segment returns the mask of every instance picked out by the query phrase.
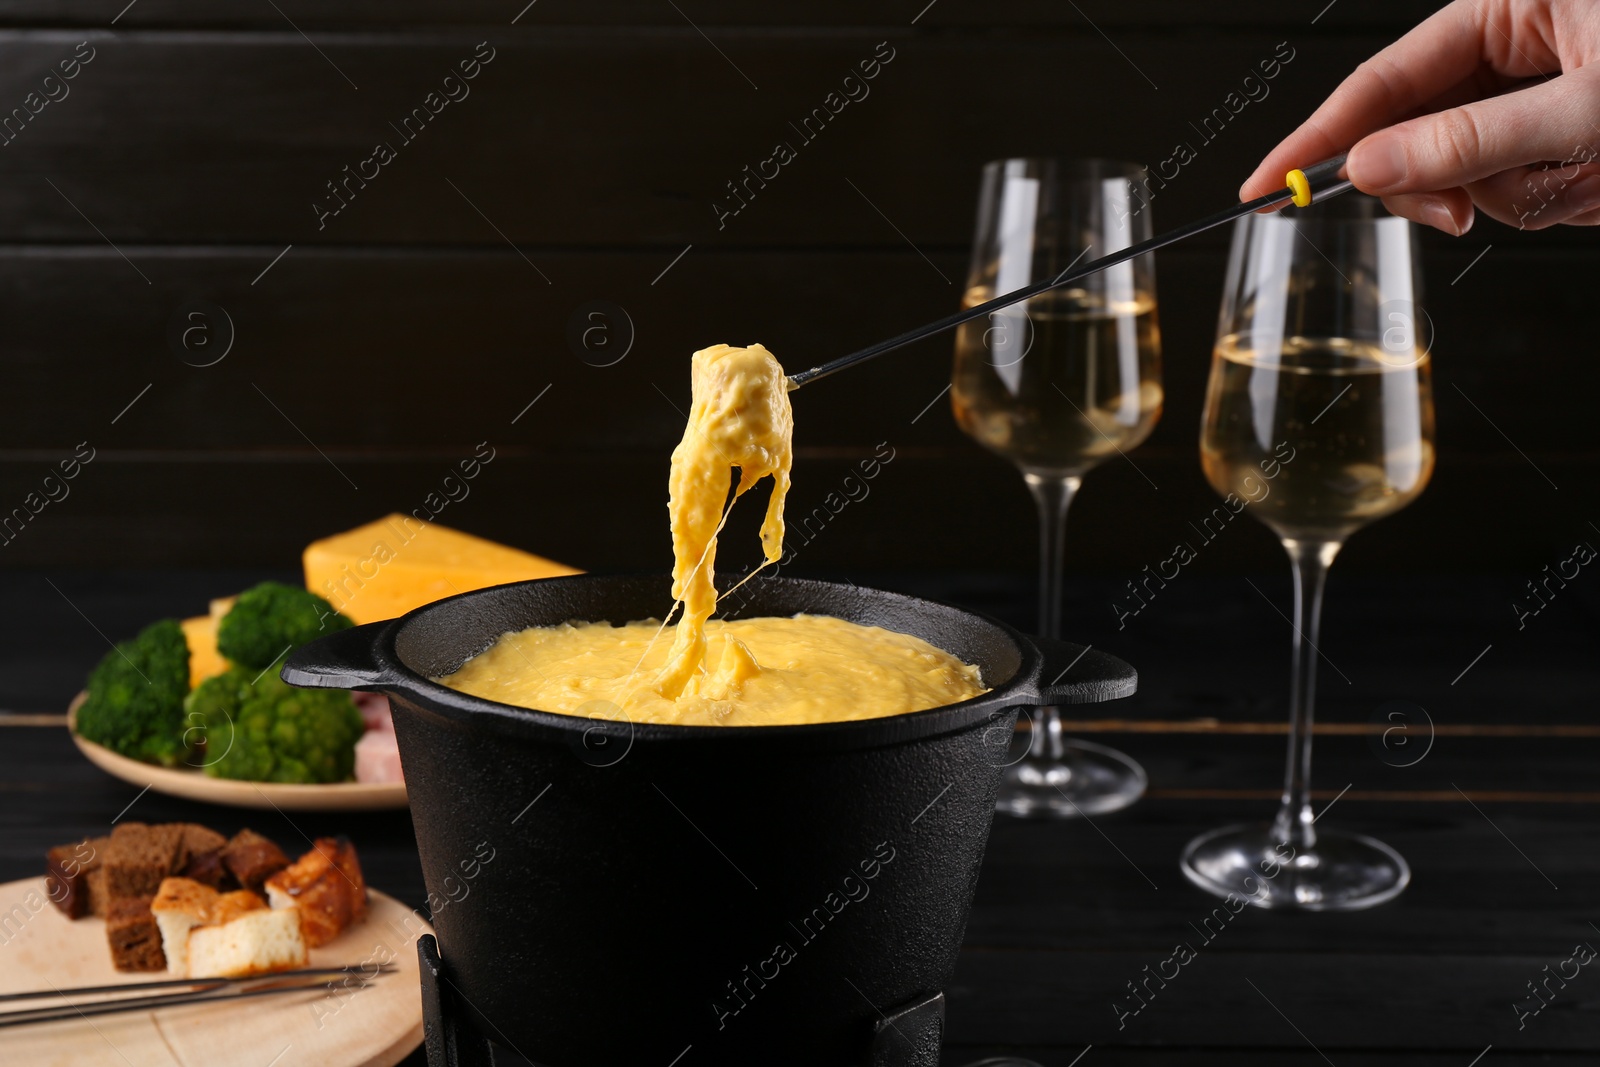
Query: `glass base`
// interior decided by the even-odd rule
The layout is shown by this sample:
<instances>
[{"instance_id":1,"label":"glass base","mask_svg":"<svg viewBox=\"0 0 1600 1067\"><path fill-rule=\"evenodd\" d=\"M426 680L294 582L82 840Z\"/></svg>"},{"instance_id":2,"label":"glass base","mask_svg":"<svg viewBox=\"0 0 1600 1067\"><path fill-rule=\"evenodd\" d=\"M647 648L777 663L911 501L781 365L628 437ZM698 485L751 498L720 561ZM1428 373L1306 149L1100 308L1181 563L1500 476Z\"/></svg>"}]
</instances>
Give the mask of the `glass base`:
<instances>
[{"instance_id":1,"label":"glass base","mask_svg":"<svg viewBox=\"0 0 1600 1067\"><path fill-rule=\"evenodd\" d=\"M1348 911L1372 907L1395 898L1410 882L1410 870L1404 859L1390 847L1368 836L1330 831L1316 831L1314 846L1297 849L1286 843L1269 826L1237 825L1215 830L1191 840L1183 852L1180 865L1186 877L1197 886L1217 896L1238 895L1251 905L1271 909L1314 911Z\"/></svg>"},{"instance_id":2,"label":"glass base","mask_svg":"<svg viewBox=\"0 0 1600 1067\"><path fill-rule=\"evenodd\" d=\"M1129 806L1142 796L1147 786L1147 776L1141 766L1121 752L1086 741L1070 739L1062 743L1062 760L1027 757L1007 768L996 803L996 811L1016 816L1042 818L1069 818L1113 812Z\"/></svg>"}]
</instances>

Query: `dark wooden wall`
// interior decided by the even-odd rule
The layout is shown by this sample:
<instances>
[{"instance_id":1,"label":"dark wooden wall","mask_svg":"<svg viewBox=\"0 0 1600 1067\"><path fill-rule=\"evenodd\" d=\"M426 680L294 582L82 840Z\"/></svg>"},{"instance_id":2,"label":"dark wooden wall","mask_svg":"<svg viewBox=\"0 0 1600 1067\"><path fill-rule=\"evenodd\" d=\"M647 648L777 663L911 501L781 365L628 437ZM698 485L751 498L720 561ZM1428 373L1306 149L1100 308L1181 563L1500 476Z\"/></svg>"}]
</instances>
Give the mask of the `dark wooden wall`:
<instances>
[{"instance_id":1,"label":"dark wooden wall","mask_svg":"<svg viewBox=\"0 0 1600 1067\"><path fill-rule=\"evenodd\" d=\"M1157 162L1186 140L1199 154L1153 205L1159 229L1231 203L1239 179L1361 59L1428 14L1428 2L1349 0L1283 3L909 0L751 5L715 0L377 2L373 0L223 4L185 0L0 0L0 115L54 94L0 149L0 514L20 505L82 441L96 457L0 550L0 565L292 565L305 541L394 510L421 508L455 465L487 440L496 457L438 519L594 569L665 566L666 458L683 425L689 352L714 342L764 342L795 369L952 310L960 294L979 166L1002 154L1094 154ZM1412 508L1355 540L1344 567L1536 570L1594 537L1597 243L1591 232L1519 234L1485 221L1466 238L1425 240L1436 355L1441 458L1434 484ZM797 395L796 515L810 510L883 441L896 459L800 556L804 568L1030 568L1034 550L1031 506L1015 473L959 434L942 399L951 347L939 338ZM1091 476L1071 526L1072 566L1118 573L1158 561L1216 501L1197 470L1196 437L1226 240L1213 234L1158 257L1169 403L1149 443ZM635 336L625 359L608 367L581 360L567 337L576 310L596 299L624 308ZM1192 127L1283 41L1295 52L1270 89L1207 144ZM809 145L790 131L863 61L892 48L893 59ZM720 229L712 203L784 139L799 156ZM468 58L494 55L409 144L393 128ZM1205 553L1204 568L1277 567L1270 537L1251 525ZM313 207L382 140L396 155L331 218ZM93 51L71 81L45 80L66 59Z\"/></svg>"}]
</instances>

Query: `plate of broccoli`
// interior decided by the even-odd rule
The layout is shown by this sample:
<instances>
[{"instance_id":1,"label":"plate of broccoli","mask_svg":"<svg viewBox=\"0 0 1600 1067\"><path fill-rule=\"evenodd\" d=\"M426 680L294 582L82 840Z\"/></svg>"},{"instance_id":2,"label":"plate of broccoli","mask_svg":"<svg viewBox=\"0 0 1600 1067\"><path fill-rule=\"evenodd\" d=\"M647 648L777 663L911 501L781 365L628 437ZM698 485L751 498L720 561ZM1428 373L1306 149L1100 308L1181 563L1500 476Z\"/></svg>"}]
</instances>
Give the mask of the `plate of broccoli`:
<instances>
[{"instance_id":1,"label":"plate of broccoli","mask_svg":"<svg viewBox=\"0 0 1600 1067\"><path fill-rule=\"evenodd\" d=\"M187 620L161 619L114 647L91 672L85 688L68 711L73 740L91 761L116 777L172 795L234 806L307 810L350 810L406 807L404 782L358 782L353 779L356 745L368 728L349 691L298 689L279 679L279 668L287 653L316 637L355 625L318 595L294 586L267 581L229 600L214 602L211 616Z\"/></svg>"}]
</instances>

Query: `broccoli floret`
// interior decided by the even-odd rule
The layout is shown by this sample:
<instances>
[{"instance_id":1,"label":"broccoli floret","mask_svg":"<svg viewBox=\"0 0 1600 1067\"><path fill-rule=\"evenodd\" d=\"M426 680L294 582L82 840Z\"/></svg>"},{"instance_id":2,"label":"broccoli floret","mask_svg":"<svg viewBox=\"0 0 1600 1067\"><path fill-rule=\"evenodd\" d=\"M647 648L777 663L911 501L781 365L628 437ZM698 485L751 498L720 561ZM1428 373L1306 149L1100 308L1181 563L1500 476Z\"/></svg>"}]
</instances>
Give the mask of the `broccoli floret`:
<instances>
[{"instance_id":1,"label":"broccoli floret","mask_svg":"<svg viewBox=\"0 0 1600 1067\"><path fill-rule=\"evenodd\" d=\"M182 629L176 620L163 620L149 625L133 639L120 643L94 668L87 685L87 698L77 711L76 730L82 737L128 757L173 767L184 761L191 750L193 737L184 735L184 701L189 681L189 650Z\"/></svg>"},{"instance_id":2,"label":"broccoli floret","mask_svg":"<svg viewBox=\"0 0 1600 1067\"><path fill-rule=\"evenodd\" d=\"M204 746L204 751L194 762L205 769L231 752L234 746L233 725L237 720L240 707L251 691L251 675L237 667L203 680L184 700L185 722L188 734ZM239 756L238 770L240 778L265 777L267 768L254 777L243 764L245 756Z\"/></svg>"},{"instance_id":3,"label":"broccoli floret","mask_svg":"<svg viewBox=\"0 0 1600 1067\"><path fill-rule=\"evenodd\" d=\"M294 783L330 783L348 779L354 766L354 745L364 731L364 723L347 690L303 690L284 683L274 671L265 671L255 679L246 669L237 667L203 682L188 698L185 709L204 733L206 749L203 765L205 773L217 778Z\"/></svg>"},{"instance_id":4,"label":"broccoli floret","mask_svg":"<svg viewBox=\"0 0 1600 1067\"><path fill-rule=\"evenodd\" d=\"M355 626L353 621L335 611L325 599L302 588L275 582L265 582L241 594L220 621L217 633L217 650L231 662L254 671L266 670L292 649L321 636Z\"/></svg>"}]
</instances>

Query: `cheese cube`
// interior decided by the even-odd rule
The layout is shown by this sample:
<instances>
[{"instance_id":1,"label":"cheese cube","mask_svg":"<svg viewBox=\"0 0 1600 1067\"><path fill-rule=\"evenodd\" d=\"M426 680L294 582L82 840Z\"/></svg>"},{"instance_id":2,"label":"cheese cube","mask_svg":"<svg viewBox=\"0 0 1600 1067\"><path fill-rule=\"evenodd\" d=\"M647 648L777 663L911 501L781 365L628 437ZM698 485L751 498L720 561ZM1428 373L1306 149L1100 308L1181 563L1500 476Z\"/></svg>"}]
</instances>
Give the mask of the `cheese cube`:
<instances>
[{"instance_id":1,"label":"cheese cube","mask_svg":"<svg viewBox=\"0 0 1600 1067\"><path fill-rule=\"evenodd\" d=\"M204 680L227 670L230 663L217 651L217 632L219 616L212 614L181 620L180 624L190 653L190 688L197 686Z\"/></svg>"}]
</instances>

